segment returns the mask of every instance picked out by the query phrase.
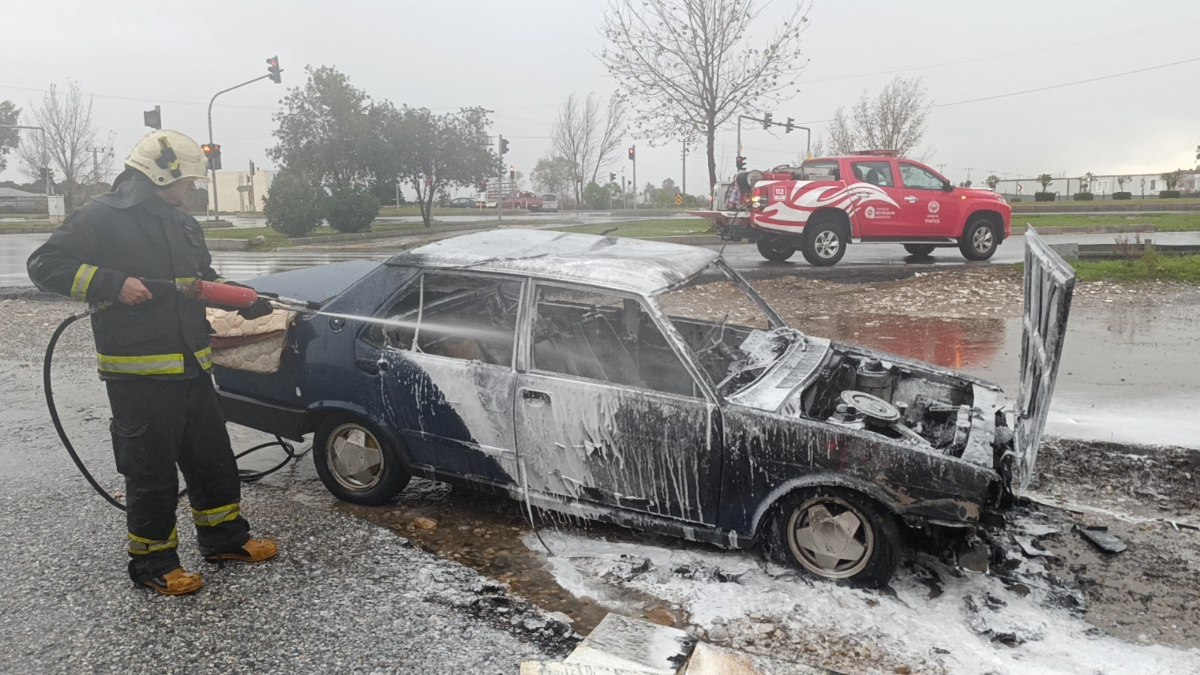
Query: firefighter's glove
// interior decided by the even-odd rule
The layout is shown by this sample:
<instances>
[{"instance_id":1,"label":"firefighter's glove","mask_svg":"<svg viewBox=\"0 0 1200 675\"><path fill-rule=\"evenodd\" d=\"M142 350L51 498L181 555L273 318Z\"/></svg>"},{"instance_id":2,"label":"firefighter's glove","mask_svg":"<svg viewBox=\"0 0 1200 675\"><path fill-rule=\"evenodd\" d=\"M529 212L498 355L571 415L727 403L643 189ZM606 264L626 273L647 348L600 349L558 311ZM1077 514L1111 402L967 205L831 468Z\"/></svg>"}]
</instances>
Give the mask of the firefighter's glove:
<instances>
[{"instance_id":1,"label":"firefighter's glove","mask_svg":"<svg viewBox=\"0 0 1200 675\"><path fill-rule=\"evenodd\" d=\"M238 310L238 314L245 319L250 320L256 319L271 314L274 309L268 300L260 297L254 304L247 308Z\"/></svg>"}]
</instances>

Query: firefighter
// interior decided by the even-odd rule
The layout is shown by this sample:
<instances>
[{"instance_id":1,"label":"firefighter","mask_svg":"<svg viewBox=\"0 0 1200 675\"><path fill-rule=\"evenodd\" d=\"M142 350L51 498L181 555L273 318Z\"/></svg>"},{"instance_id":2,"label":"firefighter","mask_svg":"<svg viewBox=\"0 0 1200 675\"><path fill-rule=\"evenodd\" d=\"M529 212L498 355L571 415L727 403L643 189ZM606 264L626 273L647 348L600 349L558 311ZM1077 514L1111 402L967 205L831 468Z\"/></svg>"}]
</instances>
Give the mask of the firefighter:
<instances>
[{"instance_id":1,"label":"firefighter","mask_svg":"<svg viewBox=\"0 0 1200 675\"><path fill-rule=\"evenodd\" d=\"M129 573L134 583L168 596L194 593L204 586L201 575L183 570L177 552L178 467L185 479L200 551L207 561L222 564L226 561L263 562L278 554L275 541L249 537L249 525L240 512L240 484L227 430L211 377L210 326L203 306L185 293L170 292L176 286L183 290L197 279L226 283L211 267L211 259L200 224L181 209L206 174L206 160L197 142L176 131L156 130L143 137L131 152L110 193L97 197L70 217L28 258L27 271L38 288L101 307L91 317L100 378L105 382L112 412L111 431L116 465L126 482ZM252 319L271 312L270 304L261 301L241 314ZM149 280L171 280L167 287Z\"/></svg>"}]
</instances>

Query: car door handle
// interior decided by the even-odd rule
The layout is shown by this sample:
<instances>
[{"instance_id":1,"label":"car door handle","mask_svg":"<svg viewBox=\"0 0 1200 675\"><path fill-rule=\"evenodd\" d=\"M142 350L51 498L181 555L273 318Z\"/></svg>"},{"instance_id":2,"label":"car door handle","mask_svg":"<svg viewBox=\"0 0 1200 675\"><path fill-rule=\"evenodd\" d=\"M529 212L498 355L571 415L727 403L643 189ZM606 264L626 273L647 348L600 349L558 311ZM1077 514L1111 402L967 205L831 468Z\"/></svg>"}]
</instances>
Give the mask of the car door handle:
<instances>
[{"instance_id":1,"label":"car door handle","mask_svg":"<svg viewBox=\"0 0 1200 675\"><path fill-rule=\"evenodd\" d=\"M523 389L521 392L521 397L532 405L539 406L549 404L552 399L548 393L536 390L528 389Z\"/></svg>"},{"instance_id":2,"label":"car door handle","mask_svg":"<svg viewBox=\"0 0 1200 675\"><path fill-rule=\"evenodd\" d=\"M917 203L919 200L919 198L914 196L908 196L904 198L908 203L913 204Z\"/></svg>"},{"instance_id":3,"label":"car door handle","mask_svg":"<svg viewBox=\"0 0 1200 675\"><path fill-rule=\"evenodd\" d=\"M362 359L357 359L355 363L358 369L371 375L378 375L382 371L388 370L388 363L382 360Z\"/></svg>"}]
</instances>

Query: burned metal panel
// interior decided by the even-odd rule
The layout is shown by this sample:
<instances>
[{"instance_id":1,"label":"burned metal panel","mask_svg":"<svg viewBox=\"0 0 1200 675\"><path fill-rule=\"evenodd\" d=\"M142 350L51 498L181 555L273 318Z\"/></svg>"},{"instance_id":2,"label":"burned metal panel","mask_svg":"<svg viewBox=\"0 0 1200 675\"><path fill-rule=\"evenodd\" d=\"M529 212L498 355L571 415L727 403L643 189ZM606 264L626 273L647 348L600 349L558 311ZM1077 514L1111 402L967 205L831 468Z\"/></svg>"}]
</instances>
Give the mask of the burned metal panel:
<instances>
[{"instance_id":1,"label":"burned metal panel","mask_svg":"<svg viewBox=\"0 0 1200 675\"><path fill-rule=\"evenodd\" d=\"M861 431L836 428L820 422L792 418L730 405L723 413L725 460L721 487L722 517L717 526L749 535L754 533L767 509L778 498L804 485L839 485L864 492L898 512L919 515L937 514L939 519L971 523L988 504L999 477L994 471L953 457L926 452Z\"/></svg>"},{"instance_id":2,"label":"burned metal panel","mask_svg":"<svg viewBox=\"0 0 1200 675\"><path fill-rule=\"evenodd\" d=\"M1016 456L1013 468L1013 481L1016 487L1024 490L1032 477L1040 443L1047 419L1061 354L1075 281L1075 273L1068 263L1044 242L1031 226L1026 232L1024 299L1020 387L1016 408L1015 447Z\"/></svg>"},{"instance_id":3,"label":"burned metal panel","mask_svg":"<svg viewBox=\"0 0 1200 675\"><path fill-rule=\"evenodd\" d=\"M530 491L639 511L653 515L702 523L713 523L717 512L720 463L719 427L716 408L701 398L689 398L584 379L532 373L518 376L516 411L516 431L518 447Z\"/></svg>"},{"instance_id":4,"label":"burned metal panel","mask_svg":"<svg viewBox=\"0 0 1200 675\"><path fill-rule=\"evenodd\" d=\"M544 279L576 282L646 294L682 282L701 271L719 255L713 250L676 244L590 235L532 230L506 229L460 236L436 242L396 255L387 264L416 265L438 268L469 268L477 270L508 272Z\"/></svg>"}]
</instances>

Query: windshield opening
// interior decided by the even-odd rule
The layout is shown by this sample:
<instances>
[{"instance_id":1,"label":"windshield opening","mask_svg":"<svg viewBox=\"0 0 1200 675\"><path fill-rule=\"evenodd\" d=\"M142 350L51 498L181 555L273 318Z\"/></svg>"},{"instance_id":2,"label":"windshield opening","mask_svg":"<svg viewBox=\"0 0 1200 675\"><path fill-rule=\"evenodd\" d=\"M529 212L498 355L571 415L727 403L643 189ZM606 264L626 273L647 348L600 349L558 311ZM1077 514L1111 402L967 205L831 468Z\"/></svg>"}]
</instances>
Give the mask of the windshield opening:
<instances>
[{"instance_id":1,"label":"windshield opening","mask_svg":"<svg viewBox=\"0 0 1200 675\"><path fill-rule=\"evenodd\" d=\"M656 299L661 309L712 382L724 393L730 393L752 381L784 353L787 347L800 337L800 333L787 327L773 310L738 276L719 259L686 283L660 294Z\"/></svg>"}]
</instances>

